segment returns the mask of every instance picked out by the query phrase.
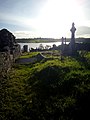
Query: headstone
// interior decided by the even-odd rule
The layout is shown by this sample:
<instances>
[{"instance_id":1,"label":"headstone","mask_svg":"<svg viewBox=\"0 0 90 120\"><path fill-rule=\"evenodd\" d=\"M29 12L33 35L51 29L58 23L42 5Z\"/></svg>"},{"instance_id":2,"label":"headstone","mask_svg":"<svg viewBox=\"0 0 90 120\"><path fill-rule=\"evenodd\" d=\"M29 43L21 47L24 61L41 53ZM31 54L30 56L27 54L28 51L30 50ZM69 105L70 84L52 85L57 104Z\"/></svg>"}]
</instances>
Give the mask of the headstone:
<instances>
[{"instance_id":1,"label":"headstone","mask_svg":"<svg viewBox=\"0 0 90 120\"><path fill-rule=\"evenodd\" d=\"M28 52L28 45L24 45L23 48L23 52Z\"/></svg>"},{"instance_id":2,"label":"headstone","mask_svg":"<svg viewBox=\"0 0 90 120\"><path fill-rule=\"evenodd\" d=\"M64 43L64 38L62 37L61 41L62 39L62 46Z\"/></svg>"},{"instance_id":3,"label":"headstone","mask_svg":"<svg viewBox=\"0 0 90 120\"><path fill-rule=\"evenodd\" d=\"M71 37L70 46L71 54L74 54L75 50L75 33L76 29L74 25L76 24L72 23L72 28L70 29L71 33Z\"/></svg>"},{"instance_id":4,"label":"headstone","mask_svg":"<svg viewBox=\"0 0 90 120\"><path fill-rule=\"evenodd\" d=\"M66 36L65 38L65 46L66 44Z\"/></svg>"},{"instance_id":5,"label":"headstone","mask_svg":"<svg viewBox=\"0 0 90 120\"><path fill-rule=\"evenodd\" d=\"M62 53L63 55L64 49L64 39L63 36L61 40L62 40L61 47Z\"/></svg>"}]
</instances>

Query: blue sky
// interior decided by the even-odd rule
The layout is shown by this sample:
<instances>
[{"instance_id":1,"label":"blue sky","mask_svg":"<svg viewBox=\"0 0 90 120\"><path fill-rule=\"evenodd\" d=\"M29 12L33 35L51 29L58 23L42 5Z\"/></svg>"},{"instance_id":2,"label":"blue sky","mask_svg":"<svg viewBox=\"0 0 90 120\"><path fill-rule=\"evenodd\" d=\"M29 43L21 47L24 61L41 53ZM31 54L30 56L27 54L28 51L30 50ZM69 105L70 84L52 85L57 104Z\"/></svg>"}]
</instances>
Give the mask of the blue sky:
<instances>
[{"instance_id":1,"label":"blue sky","mask_svg":"<svg viewBox=\"0 0 90 120\"><path fill-rule=\"evenodd\" d=\"M90 37L90 13L89 15L90 9L90 1L88 0L0 0L0 29L5 28L9 30L18 38L22 38L27 37L25 38L32 37L48 37L61 38L62 36L66 37L70 37L70 29L72 22L75 22L75 25L77 29L76 33L76 37Z\"/></svg>"}]
</instances>

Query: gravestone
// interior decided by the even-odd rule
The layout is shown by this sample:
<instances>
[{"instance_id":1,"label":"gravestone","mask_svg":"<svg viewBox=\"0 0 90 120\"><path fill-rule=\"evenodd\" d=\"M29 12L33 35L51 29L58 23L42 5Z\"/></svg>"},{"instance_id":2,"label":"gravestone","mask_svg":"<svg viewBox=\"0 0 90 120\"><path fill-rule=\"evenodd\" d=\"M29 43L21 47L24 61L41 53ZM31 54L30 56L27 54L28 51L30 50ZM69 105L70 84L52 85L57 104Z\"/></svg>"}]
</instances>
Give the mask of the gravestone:
<instances>
[{"instance_id":1,"label":"gravestone","mask_svg":"<svg viewBox=\"0 0 90 120\"><path fill-rule=\"evenodd\" d=\"M62 55L64 52L64 38L62 37L61 39L62 43L61 41L61 45Z\"/></svg>"},{"instance_id":2,"label":"gravestone","mask_svg":"<svg viewBox=\"0 0 90 120\"><path fill-rule=\"evenodd\" d=\"M23 48L23 52L28 52L28 45L24 45Z\"/></svg>"},{"instance_id":3,"label":"gravestone","mask_svg":"<svg viewBox=\"0 0 90 120\"><path fill-rule=\"evenodd\" d=\"M73 54L75 53L75 33L76 29L74 25L76 24L72 23L72 28L70 29L71 33L71 37L70 46L70 53Z\"/></svg>"}]
</instances>

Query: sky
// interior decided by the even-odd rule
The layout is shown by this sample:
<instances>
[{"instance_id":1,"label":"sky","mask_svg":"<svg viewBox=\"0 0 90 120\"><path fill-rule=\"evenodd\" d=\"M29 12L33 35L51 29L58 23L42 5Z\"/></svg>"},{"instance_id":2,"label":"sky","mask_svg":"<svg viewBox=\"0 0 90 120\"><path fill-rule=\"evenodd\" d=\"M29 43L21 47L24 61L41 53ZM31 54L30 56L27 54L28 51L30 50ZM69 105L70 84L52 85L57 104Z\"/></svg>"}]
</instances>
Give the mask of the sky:
<instances>
[{"instance_id":1,"label":"sky","mask_svg":"<svg viewBox=\"0 0 90 120\"><path fill-rule=\"evenodd\" d=\"M71 27L73 21L75 23L76 31L76 37L90 37L90 0L0 0L0 29L6 28L16 36L16 38L33 38L37 37L54 38L61 38L62 36L67 38L69 37L70 39L71 35L70 31Z\"/></svg>"}]
</instances>

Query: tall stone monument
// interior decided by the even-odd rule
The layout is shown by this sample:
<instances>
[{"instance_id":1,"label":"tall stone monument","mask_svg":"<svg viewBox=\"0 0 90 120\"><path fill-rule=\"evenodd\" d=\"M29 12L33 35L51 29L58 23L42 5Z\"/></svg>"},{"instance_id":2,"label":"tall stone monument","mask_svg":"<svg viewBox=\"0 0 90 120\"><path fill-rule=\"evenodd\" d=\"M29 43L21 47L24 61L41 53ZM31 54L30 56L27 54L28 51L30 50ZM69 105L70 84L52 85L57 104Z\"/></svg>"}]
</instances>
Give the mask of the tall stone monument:
<instances>
[{"instance_id":1,"label":"tall stone monument","mask_svg":"<svg viewBox=\"0 0 90 120\"><path fill-rule=\"evenodd\" d=\"M70 30L71 32L71 37L70 46L70 50L71 54L74 54L75 50L75 33L76 29L74 25L75 25L73 21L72 26Z\"/></svg>"}]
</instances>

